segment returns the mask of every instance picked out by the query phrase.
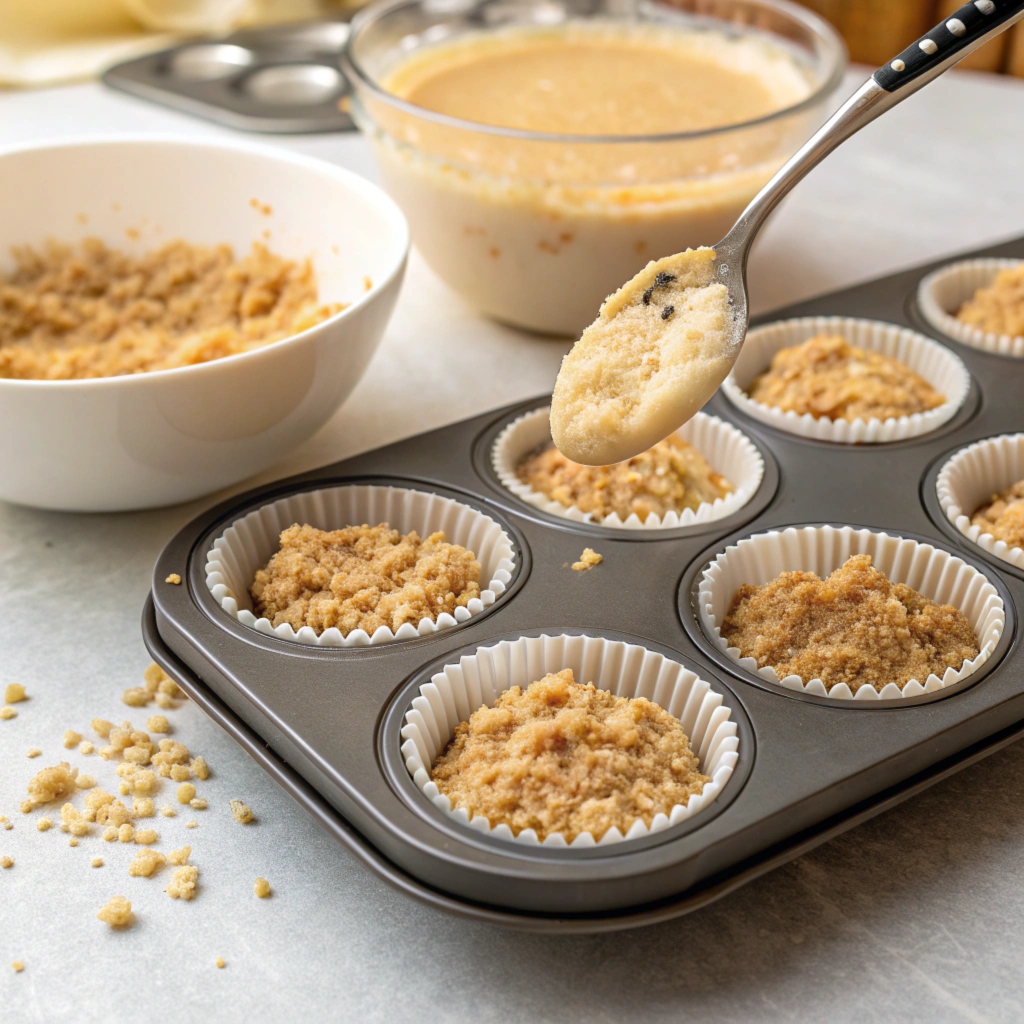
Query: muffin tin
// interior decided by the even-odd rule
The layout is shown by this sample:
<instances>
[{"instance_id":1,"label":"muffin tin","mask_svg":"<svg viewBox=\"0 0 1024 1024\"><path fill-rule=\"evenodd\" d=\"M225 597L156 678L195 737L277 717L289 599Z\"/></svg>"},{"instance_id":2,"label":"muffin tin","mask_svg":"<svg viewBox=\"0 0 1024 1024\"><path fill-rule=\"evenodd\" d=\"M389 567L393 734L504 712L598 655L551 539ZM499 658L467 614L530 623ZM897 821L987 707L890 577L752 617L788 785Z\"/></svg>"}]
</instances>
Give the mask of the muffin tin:
<instances>
[{"instance_id":1,"label":"muffin tin","mask_svg":"<svg viewBox=\"0 0 1024 1024\"><path fill-rule=\"evenodd\" d=\"M954 416L930 434L881 445L846 446L795 436L748 417L719 392L706 410L744 432L764 459L764 476L751 501L727 517L673 529L633 530L578 522L534 507L504 487L491 464L493 442L512 420L547 403L544 397L458 423L230 499L193 520L168 544L158 560L142 627L154 658L289 791L370 868L407 893L442 910L509 927L568 932L626 928L686 913L909 796L1024 734L1024 662L1018 649L1017 618L1024 605L1024 572L971 542L944 516L935 494L935 478L950 454L982 438L1022 430L1021 390L1024 363L954 343L929 328L914 305L917 284L933 267L922 267L803 303L764 319L835 315L885 321L919 330L953 349L971 372L970 390ZM506 641L580 635L644 648L694 673L718 694L734 725L739 757L716 799L678 823L624 841L581 848L516 843L475 830L430 801L413 780L402 751L404 718L434 674ZM695 599L704 570L727 546L752 535L789 527L827 524L884 532L944 549L987 577L1005 608L1005 625L987 661L968 678L941 690L893 700L842 700L792 689L744 670L703 631ZM352 483L423 489L474 507L501 525L516 547L515 568L503 593L483 611L445 631L379 645L335 649L298 644L259 632L225 613L207 585L206 560L211 544L234 521L289 494ZM588 545L605 556L602 565L583 573L568 567ZM979 255L1024 257L1024 238ZM181 587L163 582L171 572L182 575Z\"/></svg>"},{"instance_id":2,"label":"muffin tin","mask_svg":"<svg viewBox=\"0 0 1024 1024\"><path fill-rule=\"evenodd\" d=\"M329 20L291 23L241 30L221 37L197 39L117 64L104 72L103 81L113 88L241 130L271 133L298 133L344 131L355 127L348 113L338 105L348 91L348 84L338 65L338 57L347 42L350 12Z\"/></svg>"}]
</instances>

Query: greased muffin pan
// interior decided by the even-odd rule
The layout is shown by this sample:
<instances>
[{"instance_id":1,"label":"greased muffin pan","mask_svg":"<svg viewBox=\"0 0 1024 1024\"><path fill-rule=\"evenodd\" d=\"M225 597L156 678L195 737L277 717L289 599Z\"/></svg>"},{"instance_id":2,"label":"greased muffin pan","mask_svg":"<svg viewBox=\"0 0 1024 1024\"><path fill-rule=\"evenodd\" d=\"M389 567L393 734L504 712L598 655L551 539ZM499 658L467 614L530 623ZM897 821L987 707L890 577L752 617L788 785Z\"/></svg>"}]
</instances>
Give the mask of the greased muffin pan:
<instances>
[{"instance_id":1,"label":"greased muffin pan","mask_svg":"<svg viewBox=\"0 0 1024 1024\"><path fill-rule=\"evenodd\" d=\"M338 57L348 38L350 11L330 20L288 23L240 30L221 37L196 39L119 63L102 74L105 85L241 130L281 134L354 130L354 123L338 102L348 93L348 82L338 67Z\"/></svg>"},{"instance_id":2,"label":"greased muffin pan","mask_svg":"<svg viewBox=\"0 0 1024 1024\"><path fill-rule=\"evenodd\" d=\"M153 657L289 791L370 868L412 897L463 916L521 929L586 932L637 926L691 911L1024 735L1024 665L1016 632L1024 598L1024 570L963 532L940 507L935 481L952 456L980 440L1024 431L1024 362L953 342L930 328L914 305L919 281L949 259L781 310L761 322L825 316L867 319L913 329L941 343L962 360L971 381L954 414L929 433L884 443L841 444L807 438L756 420L719 392L704 411L739 430L764 462L760 482L745 505L723 517L652 529L599 525L551 512L507 488L495 468L494 445L511 424L547 403L545 395L235 497L199 516L170 542L158 560L142 626ZM527 684L553 668L573 666L579 679L655 699L683 721L715 790L655 825L598 843L518 841L451 811L422 772L454 723L511 682ZM336 497L419 493L494 539L490 600L442 627L330 645L279 634L224 600L231 556L221 541L240 523L257 521L265 508L327 509ZM721 647L703 603L720 567L765 534L783 551L808 536L826 552L871 551L912 579L924 558L920 587L972 605L973 623L986 647L971 669L914 690L833 696L753 671ZM604 556L603 564L583 573L568 568L588 545ZM257 562L271 551L273 530L238 549ZM1024 258L1024 238L975 255ZM184 585L163 582L176 572Z\"/></svg>"}]
</instances>

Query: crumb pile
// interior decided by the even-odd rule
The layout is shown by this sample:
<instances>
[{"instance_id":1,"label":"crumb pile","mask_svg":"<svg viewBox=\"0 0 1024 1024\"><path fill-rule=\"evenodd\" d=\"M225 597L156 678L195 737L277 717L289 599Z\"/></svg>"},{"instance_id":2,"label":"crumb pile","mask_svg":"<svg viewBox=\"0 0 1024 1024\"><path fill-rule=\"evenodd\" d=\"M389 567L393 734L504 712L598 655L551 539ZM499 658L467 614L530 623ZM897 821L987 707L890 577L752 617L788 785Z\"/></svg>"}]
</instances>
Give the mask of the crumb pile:
<instances>
[{"instance_id":1,"label":"crumb pile","mask_svg":"<svg viewBox=\"0 0 1024 1024\"><path fill-rule=\"evenodd\" d=\"M533 827L541 840L557 831L569 842L584 831L599 839L614 825L624 834L638 817L649 826L658 813L668 814L676 803L683 805L707 783L679 721L646 698L626 699L577 682L568 668L530 684L524 692L518 685L505 691L491 707L483 706L456 727L454 737L432 767L431 778L454 805L487 817L493 827L504 822L516 833Z\"/></svg>"},{"instance_id":2,"label":"crumb pile","mask_svg":"<svg viewBox=\"0 0 1024 1024\"><path fill-rule=\"evenodd\" d=\"M946 400L928 382L896 359L851 345L843 337L817 336L799 345L780 350L773 358L769 370L754 380L748 391L749 397L755 401L798 415L810 414L817 419L843 420L900 418L927 411L943 404Z\"/></svg>"},{"instance_id":3,"label":"crumb pile","mask_svg":"<svg viewBox=\"0 0 1024 1024\"><path fill-rule=\"evenodd\" d=\"M1024 261L1015 267L999 271L991 285L977 290L972 298L965 302L956 314L956 318L965 324L989 333L1017 337L1024 336Z\"/></svg>"},{"instance_id":4,"label":"crumb pile","mask_svg":"<svg viewBox=\"0 0 1024 1024\"><path fill-rule=\"evenodd\" d=\"M992 497L989 502L977 509L971 519L972 524L981 528L984 533L988 533L1012 547L1024 548L1024 480L1020 480Z\"/></svg>"},{"instance_id":5,"label":"crumb pile","mask_svg":"<svg viewBox=\"0 0 1024 1024\"><path fill-rule=\"evenodd\" d=\"M450 613L480 596L480 565L473 553L458 545L447 543L443 532L433 533L423 541L415 531L403 535L386 524L354 526L331 532L296 524L280 533L280 549L257 574L251 590L256 615L268 618L275 627L288 622L296 631L307 625L318 633L335 626L344 635L361 628L371 635L383 625L395 632L406 622L416 627L423 618L435 621L441 613Z\"/></svg>"},{"instance_id":6,"label":"crumb pile","mask_svg":"<svg viewBox=\"0 0 1024 1024\"><path fill-rule=\"evenodd\" d=\"M818 677L828 689L844 681L854 693L865 683L879 691L890 682L901 686L914 679L923 684L931 673L941 678L948 667L956 669L979 653L979 643L965 615L953 606L935 604L904 584L894 584L872 564L871 555L854 555L824 580L811 572L786 572L763 586L743 585L736 593L721 627L722 636L745 657L754 657L759 668L772 667L781 679L794 674L806 682Z\"/></svg>"},{"instance_id":7,"label":"crumb pile","mask_svg":"<svg viewBox=\"0 0 1024 1024\"><path fill-rule=\"evenodd\" d=\"M0 281L0 378L59 380L116 376L192 365L248 351L304 331L344 308L341 304L318 305L316 276L309 261L298 263L278 256L257 243L246 257L237 260L230 246L199 247L180 240L139 256L111 249L97 239L88 239L75 247L51 243L42 251L16 247L14 274Z\"/></svg>"},{"instance_id":8,"label":"crumb pile","mask_svg":"<svg viewBox=\"0 0 1024 1024\"><path fill-rule=\"evenodd\" d=\"M515 470L521 481L567 508L572 506L601 520L615 512L623 522L633 513L643 522L652 514L662 517L669 511L680 513L687 509L695 510L703 503L711 503L735 490L731 483L713 470L702 455L692 446L673 434L641 454L616 465L591 467L573 463L552 445L528 455Z\"/></svg>"}]
</instances>

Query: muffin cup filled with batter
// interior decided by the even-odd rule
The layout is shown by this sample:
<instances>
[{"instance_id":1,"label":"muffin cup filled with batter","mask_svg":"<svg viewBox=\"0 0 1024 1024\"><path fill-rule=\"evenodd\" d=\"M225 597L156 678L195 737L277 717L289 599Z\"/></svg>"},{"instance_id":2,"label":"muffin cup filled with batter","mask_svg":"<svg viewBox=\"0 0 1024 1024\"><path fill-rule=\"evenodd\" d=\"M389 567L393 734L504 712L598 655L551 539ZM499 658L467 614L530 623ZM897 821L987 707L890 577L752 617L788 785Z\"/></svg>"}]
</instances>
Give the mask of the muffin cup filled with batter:
<instances>
[{"instance_id":1,"label":"muffin cup filled with batter","mask_svg":"<svg viewBox=\"0 0 1024 1024\"><path fill-rule=\"evenodd\" d=\"M971 347L1006 356L1024 358L1024 260L989 257L959 261L940 268L925 277L918 286L917 301L920 311L931 326L954 340Z\"/></svg>"},{"instance_id":2,"label":"muffin cup filled with batter","mask_svg":"<svg viewBox=\"0 0 1024 1024\"><path fill-rule=\"evenodd\" d=\"M721 388L732 403L750 416L777 429L813 439L837 443L884 443L904 440L934 431L954 417L970 390L970 375L962 360L944 346L916 332L878 321L839 317L808 317L776 322L750 330L731 374ZM816 394L811 404L821 405L822 412L787 409L752 398L750 392L758 380L769 371L776 356L785 349L794 349L815 338L840 339L848 346L895 360L915 376L908 382L927 393L934 392L942 401L937 405L922 400L919 411L904 415L830 418L829 407L847 399L833 383L836 395ZM915 396L903 387L892 394L893 405ZM857 380L852 373L843 383ZM809 388L821 386L809 380ZM848 402L855 409L857 402Z\"/></svg>"},{"instance_id":3,"label":"muffin cup filled with batter","mask_svg":"<svg viewBox=\"0 0 1024 1024\"><path fill-rule=\"evenodd\" d=\"M512 539L498 523L480 511L455 500L426 491L392 486L347 485L293 494L263 506L230 524L212 543L207 554L206 585L223 610L243 624L262 633L298 643L329 647L356 647L426 636L469 620L494 603L506 589L516 569L517 555ZM265 568L282 546L282 536L291 545L302 543L310 531L291 531L292 526L312 527L314 531L337 531L365 525L372 528L384 524L404 536L416 532L430 558L443 558L449 544L471 551L480 569L470 598L435 616L425 616L414 622L406 615L394 631L389 624L378 624L371 633L361 627L344 631L334 625L321 631L301 622L297 630L285 614L275 615L276 623L258 615L252 592L258 573L263 580ZM362 530L361 545L395 540L372 530ZM461 563L468 559L462 552L454 552ZM331 569L324 572L326 587ZM418 547L413 540L405 546Z\"/></svg>"},{"instance_id":4,"label":"muffin cup filled with batter","mask_svg":"<svg viewBox=\"0 0 1024 1024\"><path fill-rule=\"evenodd\" d=\"M404 718L401 750L407 769L424 797L463 825L504 840L523 844L581 848L638 839L686 820L716 799L730 778L739 756L738 729L720 693L685 667L639 645L604 638L563 634L503 641L446 666L421 687ZM578 830L574 836L553 829L540 836L533 826L514 831L505 821L492 824L487 816L459 803L455 807L431 777L431 771L456 736L457 729L477 712L521 697L511 687L527 688L537 681L558 690L567 679L566 670L571 670L575 684L594 684L599 702L623 706L626 699L645 698L636 714L641 725L647 720L665 726L664 712L681 725L697 764L688 763L688 777L706 779L697 791L691 791L686 803L663 808L650 807L641 815L598 831ZM550 750L564 751L556 726L549 717L533 726L551 733ZM544 783L557 784L558 765L531 761L545 773ZM615 796L608 794L609 814L594 817L614 821ZM511 746L525 740L516 731L510 738ZM604 762L599 754L594 757L596 772ZM566 775L566 794L574 791L570 778ZM644 748L649 754L658 750L658 742ZM497 787L503 777L499 771L492 786ZM519 763L506 765L514 775ZM630 750L630 743L621 743L621 751Z\"/></svg>"},{"instance_id":5,"label":"muffin cup filled with batter","mask_svg":"<svg viewBox=\"0 0 1024 1024\"><path fill-rule=\"evenodd\" d=\"M726 548L703 572L698 591L699 618L704 633L737 666L764 679L801 693L867 702L919 696L949 687L972 675L992 656L1006 625L1006 612L998 591L982 572L946 551L918 541L864 529L808 526L756 534ZM851 675L853 685L790 674L781 678L774 668L730 645L722 631L735 621L735 598L772 583L780 592L764 598L779 621L767 624L764 635L777 639L800 633L803 649L789 648L782 653L792 661L805 652L821 651L823 659L837 665L836 677ZM890 664L894 674L907 665L929 662L945 639L947 649L974 654L946 667L941 677L932 672L922 679L883 683ZM816 573L818 583L809 578L778 580L785 573ZM864 615L851 637L850 620L859 606ZM899 585L909 587L916 595L908 595ZM960 636L969 628L974 638Z\"/></svg>"},{"instance_id":6,"label":"muffin cup filled with batter","mask_svg":"<svg viewBox=\"0 0 1024 1024\"><path fill-rule=\"evenodd\" d=\"M936 480L936 492L940 506L951 523L967 538L988 553L1020 569L1024 569L1024 432L985 439L956 451L942 466Z\"/></svg>"},{"instance_id":7,"label":"muffin cup filled with batter","mask_svg":"<svg viewBox=\"0 0 1024 1024\"><path fill-rule=\"evenodd\" d=\"M492 467L502 484L520 499L545 512L578 522L591 523L617 529L668 529L701 524L721 519L741 509L756 493L764 475L764 462L756 447L740 430L715 416L699 412L673 436L692 446L708 463L712 471L727 480L732 489L711 501L703 500L694 507L647 512L642 518L635 510L622 515L617 511L584 511L574 503L567 504L532 486L521 477L519 470L527 458L551 445L548 406L519 415L495 439L491 454Z\"/></svg>"}]
</instances>

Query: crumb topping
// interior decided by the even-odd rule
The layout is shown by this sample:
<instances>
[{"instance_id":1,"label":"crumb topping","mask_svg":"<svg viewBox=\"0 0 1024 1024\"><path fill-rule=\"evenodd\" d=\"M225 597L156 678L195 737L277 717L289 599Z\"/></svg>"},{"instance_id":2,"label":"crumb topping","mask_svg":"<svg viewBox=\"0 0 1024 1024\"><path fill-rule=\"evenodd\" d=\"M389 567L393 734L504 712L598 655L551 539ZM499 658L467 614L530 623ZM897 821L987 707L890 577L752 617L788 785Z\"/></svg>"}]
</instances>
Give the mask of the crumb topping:
<instances>
[{"instance_id":1,"label":"crumb topping","mask_svg":"<svg viewBox=\"0 0 1024 1024\"><path fill-rule=\"evenodd\" d=\"M9 704L17 703L27 699L26 690L24 684L14 683L10 683L5 686L4 695L4 703Z\"/></svg>"},{"instance_id":2,"label":"crumb topping","mask_svg":"<svg viewBox=\"0 0 1024 1024\"><path fill-rule=\"evenodd\" d=\"M454 805L487 817L492 826L505 822L515 833L533 827L540 839L559 831L569 843L583 831L599 839L613 826L624 834L638 817L649 826L658 813L668 814L675 804L684 804L707 783L679 721L657 705L643 698L628 699L575 682L572 671L567 669L530 684L524 692L518 685L505 691L491 707L482 706L456 728L454 737L431 769L431 778Z\"/></svg>"},{"instance_id":3,"label":"crumb topping","mask_svg":"<svg viewBox=\"0 0 1024 1024\"><path fill-rule=\"evenodd\" d=\"M336 626L344 635L361 628L371 635L382 625L396 632L406 621L415 626L424 618L435 622L440 613L450 613L480 596L480 565L473 553L458 545L447 543L443 532L435 532L422 541L415 531L403 535L386 524L353 526L332 532L295 524L281 533L279 550L257 574L251 589L256 615L268 618L275 627L288 622L296 631L307 625L319 633Z\"/></svg>"},{"instance_id":4,"label":"crumb topping","mask_svg":"<svg viewBox=\"0 0 1024 1024\"><path fill-rule=\"evenodd\" d=\"M941 678L948 668L960 669L964 661L975 658L981 649L968 620L958 608L932 602L904 584L894 584L874 566L870 555L854 555L824 580L810 572L786 572L763 586L744 585L736 592L721 628L722 636L745 657L754 657L759 668L772 667L781 679L794 674L806 682L818 677L828 689L844 681L854 693L865 683L879 691L890 682L902 687L913 678L923 685L931 673Z\"/></svg>"},{"instance_id":5,"label":"crumb topping","mask_svg":"<svg viewBox=\"0 0 1024 1024\"><path fill-rule=\"evenodd\" d=\"M139 256L111 249L94 237L74 247L50 242L42 251L16 246L14 274L0 281L0 378L57 380L105 377L189 366L256 349L308 329L343 308L340 304L318 305L316 279L311 263L286 260L258 244L240 261L229 246L195 246L179 240Z\"/></svg>"},{"instance_id":6,"label":"crumb topping","mask_svg":"<svg viewBox=\"0 0 1024 1024\"><path fill-rule=\"evenodd\" d=\"M131 902L125 896L114 896L100 910L96 915L98 919L112 927L123 927L132 924L134 920Z\"/></svg>"},{"instance_id":7,"label":"crumb topping","mask_svg":"<svg viewBox=\"0 0 1024 1024\"><path fill-rule=\"evenodd\" d=\"M254 894L259 898L265 898L271 895L271 887L267 879L258 876L254 884Z\"/></svg>"},{"instance_id":8,"label":"crumb topping","mask_svg":"<svg viewBox=\"0 0 1024 1024\"><path fill-rule=\"evenodd\" d=\"M250 807L240 800L230 800L229 804L232 815L235 821L242 824L246 824L251 823L254 819L254 815Z\"/></svg>"},{"instance_id":9,"label":"crumb topping","mask_svg":"<svg viewBox=\"0 0 1024 1024\"><path fill-rule=\"evenodd\" d=\"M571 567L574 571L585 571L599 564L603 561L603 556L592 549L588 547L583 550L579 560L573 563Z\"/></svg>"},{"instance_id":10,"label":"crumb topping","mask_svg":"<svg viewBox=\"0 0 1024 1024\"><path fill-rule=\"evenodd\" d=\"M992 496L988 502L975 511L971 520L972 524L981 528L983 533L987 533L1011 547L1024 548L1024 479L1016 482L1006 489Z\"/></svg>"},{"instance_id":11,"label":"crumb topping","mask_svg":"<svg viewBox=\"0 0 1024 1024\"><path fill-rule=\"evenodd\" d=\"M999 271L991 285L977 290L972 298L966 301L956 314L956 318L965 324L989 333L1017 337L1024 336L1024 261L1016 266Z\"/></svg>"},{"instance_id":12,"label":"crumb topping","mask_svg":"<svg viewBox=\"0 0 1024 1024\"><path fill-rule=\"evenodd\" d=\"M167 887L167 894L172 898L177 899L190 900L194 898L196 890L199 871L195 866L185 865L174 869L171 879Z\"/></svg>"},{"instance_id":13,"label":"crumb topping","mask_svg":"<svg viewBox=\"0 0 1024 1024\"><path fill-rule=\"evenodd\" d=\"M755 379L748 392L752 400L798 415L810 414L817 419L843 420L899 418L927 411L943 404L946 400L930 384L899 361L879 353L850 345L844 338L822 335L776 353L767 372Z\"/></svg>"},{"instance_id":14,"label":"crumb topping","mask_svg":"<svg viewBox=\"0 0 1024 1024\"><path fill-rule=\"evenodd\" d=\"M527 456L516 469L517 477L533 490L546 495L566 508L573 507L602 519L615 512L623 521L635 513L643 523L651 513L662 517L669 511L680 513L687 509L695 510L703 503L711 503L733 491L734 487L723 476L714 472L699 451L675 435L671 435L643 453L624 462L609 466L583 466L570 461L552 445Z\"/></svg>"}]
</instances>

